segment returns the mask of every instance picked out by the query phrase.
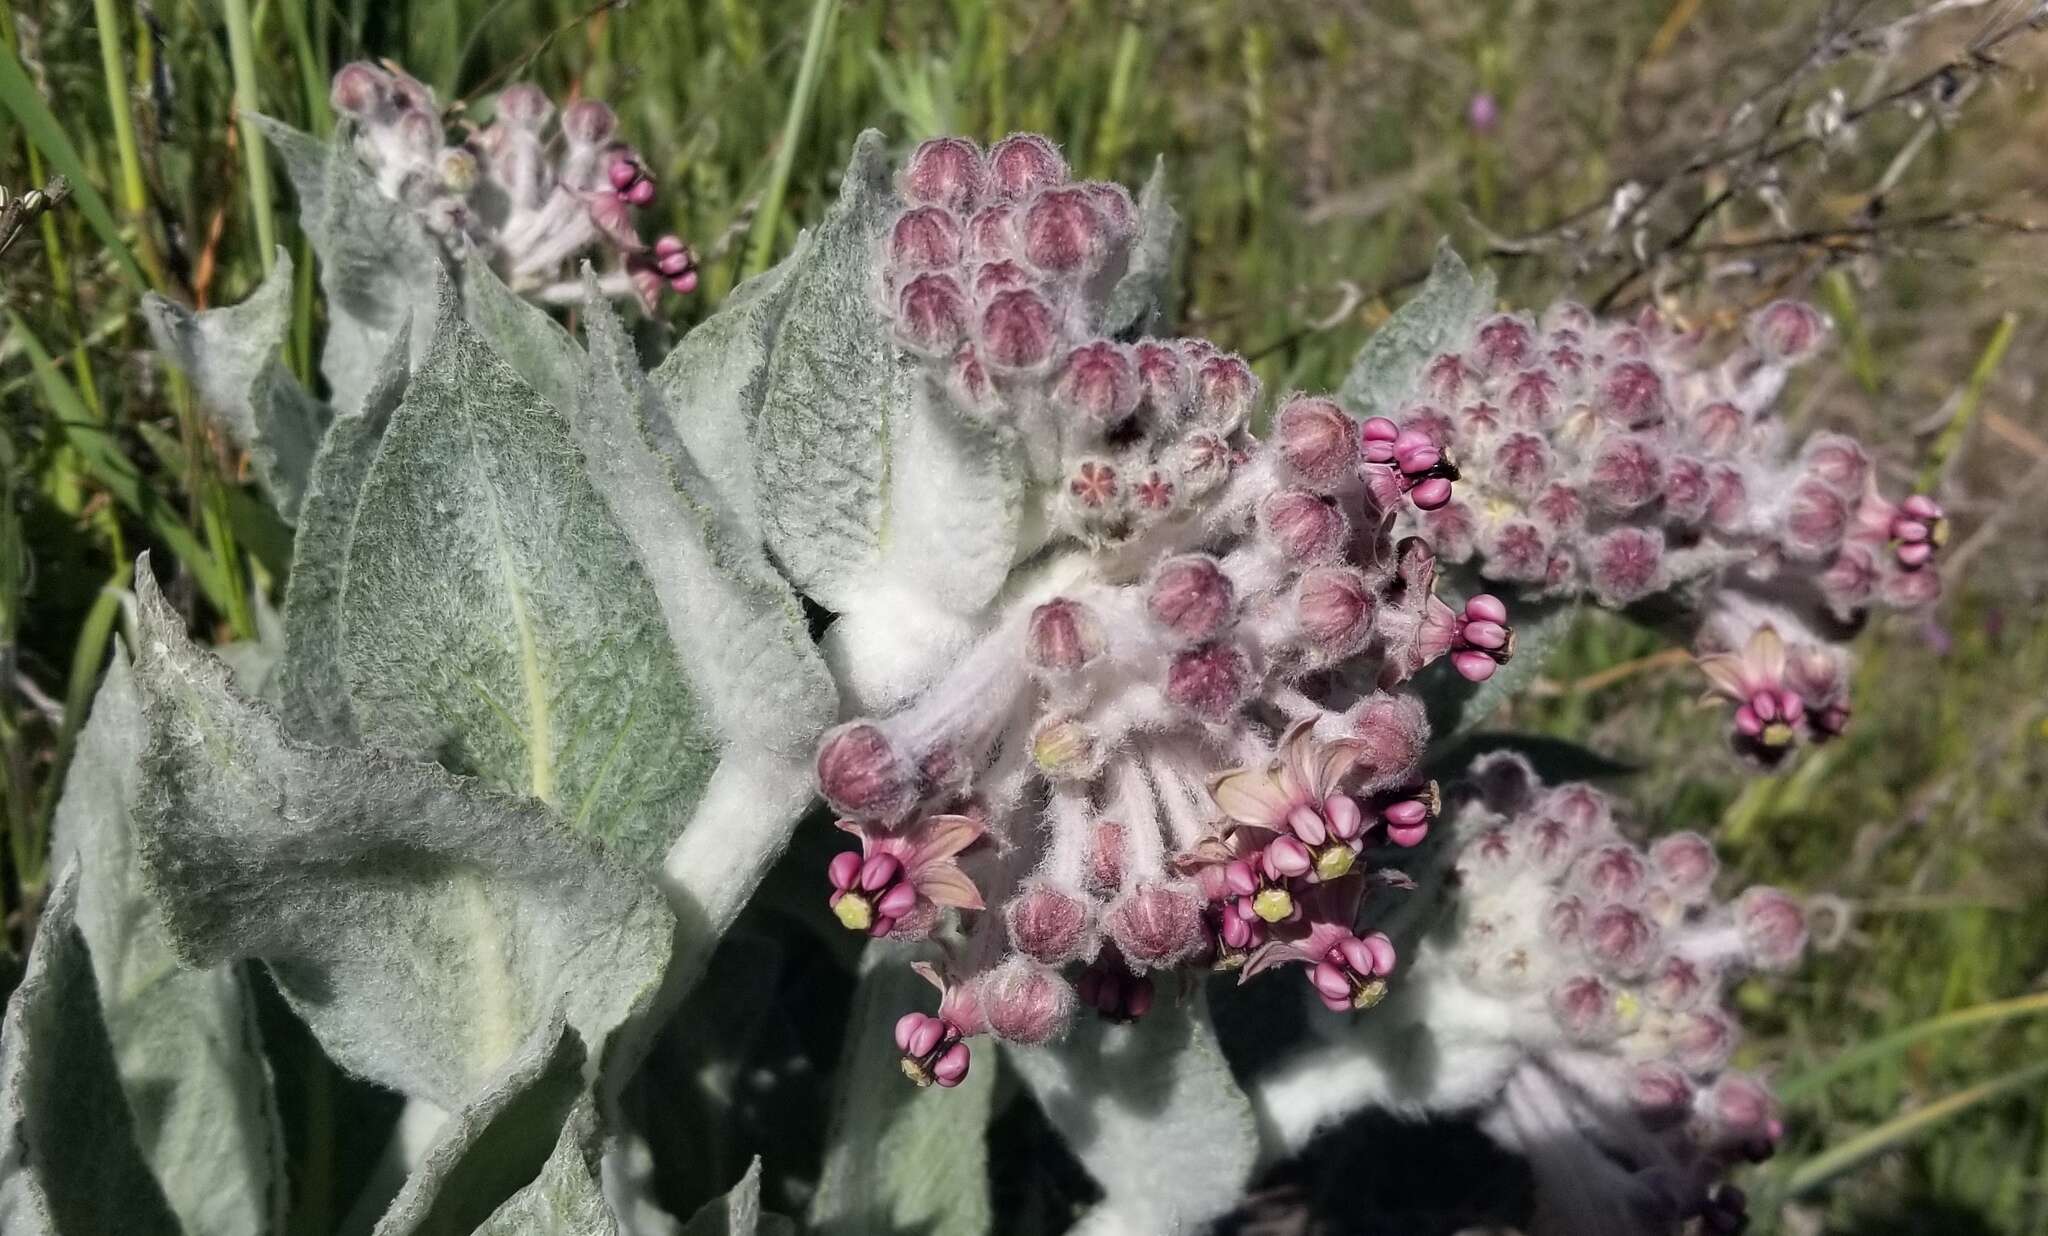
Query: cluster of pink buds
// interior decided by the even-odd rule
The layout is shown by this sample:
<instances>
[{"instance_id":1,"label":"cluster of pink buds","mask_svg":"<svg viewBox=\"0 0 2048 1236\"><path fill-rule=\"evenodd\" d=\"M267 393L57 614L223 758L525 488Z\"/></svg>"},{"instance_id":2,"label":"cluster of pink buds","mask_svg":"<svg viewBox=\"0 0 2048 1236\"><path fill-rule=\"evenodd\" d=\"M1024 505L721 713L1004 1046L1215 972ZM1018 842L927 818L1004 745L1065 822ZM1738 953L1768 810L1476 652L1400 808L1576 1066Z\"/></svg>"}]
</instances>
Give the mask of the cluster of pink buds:
<instances>
[{"instance_id":1,"label":"cluster of pink buds","mask_svg":"<svg viewBox=\"0 0 2048 1236\"><path fill-rule=\"evenodd\" d=\"M579 99L561 110L536 87L517 83L496 95L491 123L480 128L459 119L452 126L428 88L401 70L360 61L345 65L332 80L331 103L352 125L353 148L385 196L408 206L453 257L479 251L514 290L551 303L581 299L573 264L580 258L610 255L612 268L600 276L600 286L613 296L634 295L651 310L664 289L687 294L697 285L695 257L679 238L668 234L648 245L633 222L632 211L655 203L656 184L640 155L618 138L618 118L611 108L597 100Z\"/></svg>"},{"instance_id":2,"label":"cluster of pink buds","mask_svg":"<svg viewBox=\"0 0 2048 1236\"><path fill-rule=\"evenodd\" d=\"M1432 505L1418 501L1400 517L1448 563L1469 564L1483 579L1530 596L1589 595L1618 606L1685 584L1699 589L1711 614L1729 597L1774 607L1780 634L1789 644L1836 645L1872 605L1920 608L1938 597L1939 579L1929 567L1947 534L1942 509L1925 495L1894 502L1878 493L1875 466L1858 442L1832 433L1793 443L1770 411L1792 368L1816 354L1829 336L1826 320L1806 305L1779 300L1751 316L1745 345L1714 363L1702 355L1702 341L1648 313L1633 322L1600 321L1579 305L1561 302L1540 317L1498 313L1473 322L1463 345L1426 363L1405 406L1377 430L1381 451L1404 478L1430 454L1401 444L1423 442L1460 459L1458 497ZM1799 721L1747 691L1735 699L1752 710L1737 721L1737 744L1754 751L1752 726L1778 734Z\"/></svg>"},{"instance_id":3,"label":"cluster of pink buds","mask_svg":"<svg viewBox=\"0 0 2048 1236\"><path fill-rule=\"evenodd\" d=\"M819 789L863 842L829 871L833 911L850 928L898 938L933 938L945 951L946 990L970 992L979 1027L1007 1040L1042 1041L1083 1005L1117 1021L1141 1017L1165 994L1159 975L1187 965L1259 971L1294 961L1330 1008L1365 1009L1387 992L1394 944L1354 925L1366 891L1406 882L1379 861L1423 840L1437 811L1436 787L1417 774L1427 735L1422 705L1404 684L1437 659L1480 681L1513 654L1507 605L1480 594L1455 607L1437 595L1437 558L1424 538L1391 535L1397 512L1447 504L1457 472L1441 447L1308 394L1280 400L1268 441L1249 432L1261 391L1246 362L1197 339L1121 341L1099 334L1137 227L1131 195L1118 186L1073 182L1052 143L1022 134L987 149L950 137L919 146L897 181L903 200L879 246L875 287L901 346L918 358L933 401L1018 443L1045 539L978 625L982 635L916 695L884 715L853 720L826 734L816 758ZM981 844L932 845L931 830L959 818L986 830Z\"/></svg>"},{"instance_id":4,"label":"cluster of pink buds","mask_svg":"<svg viewBox=\"0 0 2048 1236\"><path fill-rule=\"evenodd\" d=\"M1705 1220L1709 1231L1737 1231L1742 1195L1719 1183L1730 1165L1768 1157L1782 1132L1770 1093L1758 1079L1727 1069L1739 1028L1722 999L1736 977L1750 971L1784 972L1798 963L1808 939L1804 904L1779 890L1755 886L1726 902L1714 893L1719 863L1712 844L1695 833L1675 833L1642 847L1623 838L1606 797L1583 784L1544 788L1518 756L1495 756L1474 769L1482 794L1459 808L1452 819L1463 847L1456 861L1463 912L1454 939L1426 943L1417 971L1453 975L1468 1000L1500 1010L1468 1020L1509 1029L1518 1059L1486 1126L1498 1137L1531 1155L1540 1187L1589 1211L1560 1231L1638 1232L1643 1221Z\"/></svg>"}]
</instances>

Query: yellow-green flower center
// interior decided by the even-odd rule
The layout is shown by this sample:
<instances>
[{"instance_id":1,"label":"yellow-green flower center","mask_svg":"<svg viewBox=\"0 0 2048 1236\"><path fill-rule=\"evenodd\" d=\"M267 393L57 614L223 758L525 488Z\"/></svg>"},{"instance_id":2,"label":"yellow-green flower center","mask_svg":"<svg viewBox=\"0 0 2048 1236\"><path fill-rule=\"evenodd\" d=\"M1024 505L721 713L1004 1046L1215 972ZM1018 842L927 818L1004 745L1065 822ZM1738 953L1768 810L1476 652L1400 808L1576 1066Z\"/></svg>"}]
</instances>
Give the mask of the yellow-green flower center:
<instances>
[{"instance_id":1,"label":"yellow-green flower center","mask_svg":"<svg viewBox=\"0 0 2048 1236\"><path fill-rule=\"evenodd\" d=\"M1256 915L1266 923L1277 923L1289 917L1293 910L1292 897L1285 888L1270 887L1258 891L1253 900L1253 908Z\"/></svg>"},{"instance_id":2,"label":"yellow-green flower center","mask_svg":"<svg viewBox=\"0 0 2048 1236\"><path fill-rule=\"evenodd\" d=\"M843 926L852 931L867 931L874 922L873 906L860 893L848 892L833 905L834 914Z\"/></svg>"}]
</instances>

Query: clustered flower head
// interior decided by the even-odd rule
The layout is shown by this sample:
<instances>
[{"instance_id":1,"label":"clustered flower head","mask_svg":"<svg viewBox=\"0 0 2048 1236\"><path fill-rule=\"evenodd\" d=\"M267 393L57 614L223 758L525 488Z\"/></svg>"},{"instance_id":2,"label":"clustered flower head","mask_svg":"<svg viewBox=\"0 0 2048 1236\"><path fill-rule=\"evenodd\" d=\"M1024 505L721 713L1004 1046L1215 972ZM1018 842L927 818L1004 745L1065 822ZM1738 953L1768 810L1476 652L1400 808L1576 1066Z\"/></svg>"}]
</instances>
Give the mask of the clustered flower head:
<instances>
[{"instance_id":1,"label":"clustered flower head","mask_svg":"<svg viewBox=\"0 0 2048 1236\"><path fill-rule=\"evenodd\" d=\"M1248 364L1201 339L1114 339L1102 333L1111 291L1130 265L1138 217L1121 186L1074 182L1054 145L1028 133L983 148L951 137L921 145L898 177L901 205L878 246L874 293L937 404L1016 443L1044 539L981 621L981 637L926 690L888 715L853 720L826 734L816 757L820 790L862 844L833 862L833 908L847 927L902 939L937 935L947 953L940 980L947 999L976 1013L947 1032L1037 1042L1059 1035L1081 1004L1117 1021L1142 1017L1161 995L1160 977L1183 966L1238 968L1246 978L1291 961L1330 1009L1365 1009L1384 995L1397 958L1388 938L1353 928L1367 891L1403 882L1377 860L1422 840L1436 811L1437 789L1417 775L1427 736L1422 704L1403 684L1444 657L1467 679L1484 679L1514 654L1508 606L1483 593L1454 606L1437 595L1437 560L1426 539L1391 535L1398 512L1448 503L1458 474L1438 448L1355 417L1330 398L1298 394L1278 401L1267 440L1249 431L1261 389ZM912 1078L938 1077L924 1062L927 1034L903 1049Z\"/></svg>"},{"instance_id":2,"label":"clustered flower head","mask_svg":"<svg viewBox=\"0 0 2048 1236\"><path fill-rule=\"evenodd\" d=\"M1402 527L1425 536L1445 563L1469 564L1486 580L1534 596L1589 596L1619 606L1681 586L1698 590L1695 611L1706 615L1699 641L1715 691L1734 704L1736 745L1761 761L1778 759L1798 738L1831 738L1847 721L1845 640L1872 607L1918 608L1937 599L1940 581L1931 566L1947 532L1941 507L1921 494L1895 501L1880 494L1871 457L1853 438L1823 433L1796 444L1770 412L1790 369L1817 354L1829 335L1827 320L1806 305L1778 300L1751 315L1745 343L1715 362L1703 354L1702 340L1648 313L1632 322L1602 321L1577 304L1557 303L1540 315L1495 313L1473 321L1461 346L1429 360L1405 406L1379 429L1390 459L1457 459L1458 497L1405 511Z\"/></svg>"},{"instance_id":3,"label":"clustered flower head","mask_svg":"<svg viewBox=\"0 0 2048 1236\"><path fill-rule=\"evenodd\" d=\"M1740 1192L1720 1182L1730 1165L1768 1157L1782 1132L1770 1092L1759 1079L1728 1069L1739 1031L1723 997L1743 972L1788 970L1799 962L1809 938L1804 904L1775 888L1753 887L1726 901L1715 893L1718 860L1711 842L1692 832L1669 834L1643 847L1624 838L1607 797L1584 784L1544 787L1520 757L1499 754L1474 767L1476 793L1454 810L1459 906L1448 930L1425 945L1417 970L1460 984L1469 1000L1496 1010L1471 1021L1508 1029L1518 1060L1486 1125L1499 1139L1531 1155L1541 1191L1570 1199L1578 1211L1562 1230L1591 1233L1639 1231L1642 1223L1703 1219L1709 1232L1739 1230L1744 1208Z\"/></svg>"},{"instance_id":4,"label":"clustered flower head","mask_svg":"<svg viewBox=\"0 0 2048 1236\"><path fill-rule=\"evenodd\" d=\"M545 300L574 301L582 295L572 264L581 257L608 258L611 266L599 283L610 296L634 295L650 310L665 289L687 294L698 284L694 254L678 237L665 234L649 245L635 226L633 210L654 204L657 186L639 154L618 136L618 116L604 102L581 98L560 109L537 87L520 82L496 95L491 123L478 127L462 119L452 126L429 88L396 67L357 61L341 68L330 87L333 106L353 123L353 147L385 196L409 207L452 256L479 251L513 290Z\"/></svg>"}]
</instances>

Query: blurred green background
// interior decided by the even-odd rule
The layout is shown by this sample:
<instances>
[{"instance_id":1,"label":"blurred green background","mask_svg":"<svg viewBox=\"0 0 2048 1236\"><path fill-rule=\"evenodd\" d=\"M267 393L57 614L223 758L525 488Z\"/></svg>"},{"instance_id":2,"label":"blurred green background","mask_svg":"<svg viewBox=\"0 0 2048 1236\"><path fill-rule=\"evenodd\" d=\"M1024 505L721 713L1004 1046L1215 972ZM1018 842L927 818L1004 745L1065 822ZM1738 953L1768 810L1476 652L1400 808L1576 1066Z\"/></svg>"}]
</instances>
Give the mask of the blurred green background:
<instances>
[{"instance_id":1,"label":"blurred green background","mask_svg":"<svg viewBox=\"0 0 2048 1236\"><path fill-rule=\"evenodd\" d=\"M1841 427L1872 441L1891 480L1931 482L1957 519L1945 599L1932 619L1879 622L1864 637L1850 737L1761 780L1735 764L1687 663L1618 618L1591 617L1511 722L1580 739L1637 770L1615 785L1648 821L1714 833L1742 877L1840 897L1854 913L1828 949L1795 977L1743 989L1750 1064L1769 1061L1790 1105L1787 1150L1752 1179L1769 1231L2048 1232L2048 621L2047 296L2034 216L2048 162L2048 33L2016 27L2039 4L1818 0L699 0L588 5L560 0L445 0L405 7L360 0L17 0L0 15L0 183L16 196L66 172L75 188L0 257L0 827L5 827L3 985L10 988L43 890L50 800L100 668L135 554L150 547L198 629L223 642L259 635L288 557L288 538L246 483L246 464L202 421L183 382L153 358L134 306L146 288L198 305L234 303L261 277L270 237L295 251L301 310L286 361L310 379L322 324L287 186L250 153L235 102L325 132L330 71L353 57L391 57L455 102L521 78L611 101L663 185L658 224L697 244L705 286L642 333L649 357L823 211L855 133L874 125L902 145L939 132L1052 134L1083 174L1139 183L1160 155L1189 230L1179 324L1253 357L1270 387L1328 387L1446 236L1499 271L1506 300L1646 299L1714 332L1779 291L1813 298L1836 316L1841 341L1782 404L1796 428ZM1729 191L1728 165L1698 171L1670 199L1699 206L1662 283L1624 281L1634 240L1590 244L1615 185L1696 164L1724 122L1812 139ZM390 1114L306 1061L293 1226L323 1232L347 1196L319 1122L357 1103ZM1266 1192L1248 1231L1350 1230L1297 1184ZM1683 209L1644 237L1652 251L1686 225ZM730 948L772 936L768 910ZM1844 133L1832 122L1881 101Z\"/></svg>"}]
</instances>

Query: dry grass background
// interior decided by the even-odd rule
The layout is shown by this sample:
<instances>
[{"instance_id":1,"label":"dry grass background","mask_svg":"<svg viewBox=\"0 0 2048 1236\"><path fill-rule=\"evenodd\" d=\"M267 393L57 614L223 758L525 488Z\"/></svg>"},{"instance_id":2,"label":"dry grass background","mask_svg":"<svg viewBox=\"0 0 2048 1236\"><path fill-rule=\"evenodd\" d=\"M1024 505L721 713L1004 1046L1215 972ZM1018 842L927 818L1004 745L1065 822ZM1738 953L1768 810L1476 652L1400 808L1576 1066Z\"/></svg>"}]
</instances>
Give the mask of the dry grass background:
<instances>
[{"instance_id":1,"label":"dry grass background","mask_svg":"<svg viewBox=\"0 0 2048 1236\"><path fill-rule=\"evenodd\" d=\"M1161 153L1189 224L1182 322L1256 358L1269 385L1329 386L1444 235L1492 263L1516 303L1609 292L1715 327L1778 291L1812 297L1837 318L1841 346L1794 391L1794 420L1863 434L1895 477L1925 476L1958 518L1949 593L1933 621L1879 623L1866 637L1852 735L1777 776L1752 779L1726 755L1687 668L1619 619L1592 618L1510 721L1582 740L1637 770L1616 784L1649 820L1716 833L1742 875L1842 897L1856 912L1842 940L1792 980L1743 989L1755 1058L1772 1060L1792 1095L1787 1152L1753 1176L1767 1230L1967 1233L2048 1231L2048 993L2048 541L2048 307L2042 190L2048 171L2048 31L2021 29L1980 59L1971 44L2040 10L2005 0L1263 0L861 0L835 9L816 97L801 118L785 184L773 172L813 0L716 0L612 6L553 0L460 0L404 7L359 0L16 0L0 34L140 268L131 274L74 195L0 255L0 822L5 824L6 967L16 965L41 889L49 793L98 670L126 562L151 545L180 560L178 592L199 628L224 641L257 633L260 594L277 595L279 531L248 498L243 469L151 359L132 307L144 285L199 304L236 301L259 277L264 193L236 138L231 44L247 34L249 86L260 109L317 128L330 69L365 53L394 57L455 99L520 73L613 100L665 183L670 222L706 254L705 291L642 341L650 353L825 207L852 135L871 124L906 142L938 131L1050 131L1085 172L1137 182ZM1917 81L1924 89L1764 168L1740 161L1677 181L1646 220L1650 252L1701 215L1657 279L1622 284L1632 237L1562 236L1553 226L1630 178L1653 184L1714 148L1714 134L1779 118L1789 137L1827 130L1827 117ZM352 1169L319 1121L389 1109L352 1090L300 1045L280 1072L297 1090L295 1231L327 1231ZM19 194L65 164L19 92L0 91L0 183ZM1359 1231L1312 1177L1282 1173L1246 1230ZM290 361L305 374L321 325L308 281ZM794 928L770 908L730 948L761 948ZM1498 103L1497 124L1475 130L1467 109L1482 92ZM831 1067L832 1027L795 1046ZM273 220L280 242L302 250L282 199Z\"/></svg>"}]
</instances>

